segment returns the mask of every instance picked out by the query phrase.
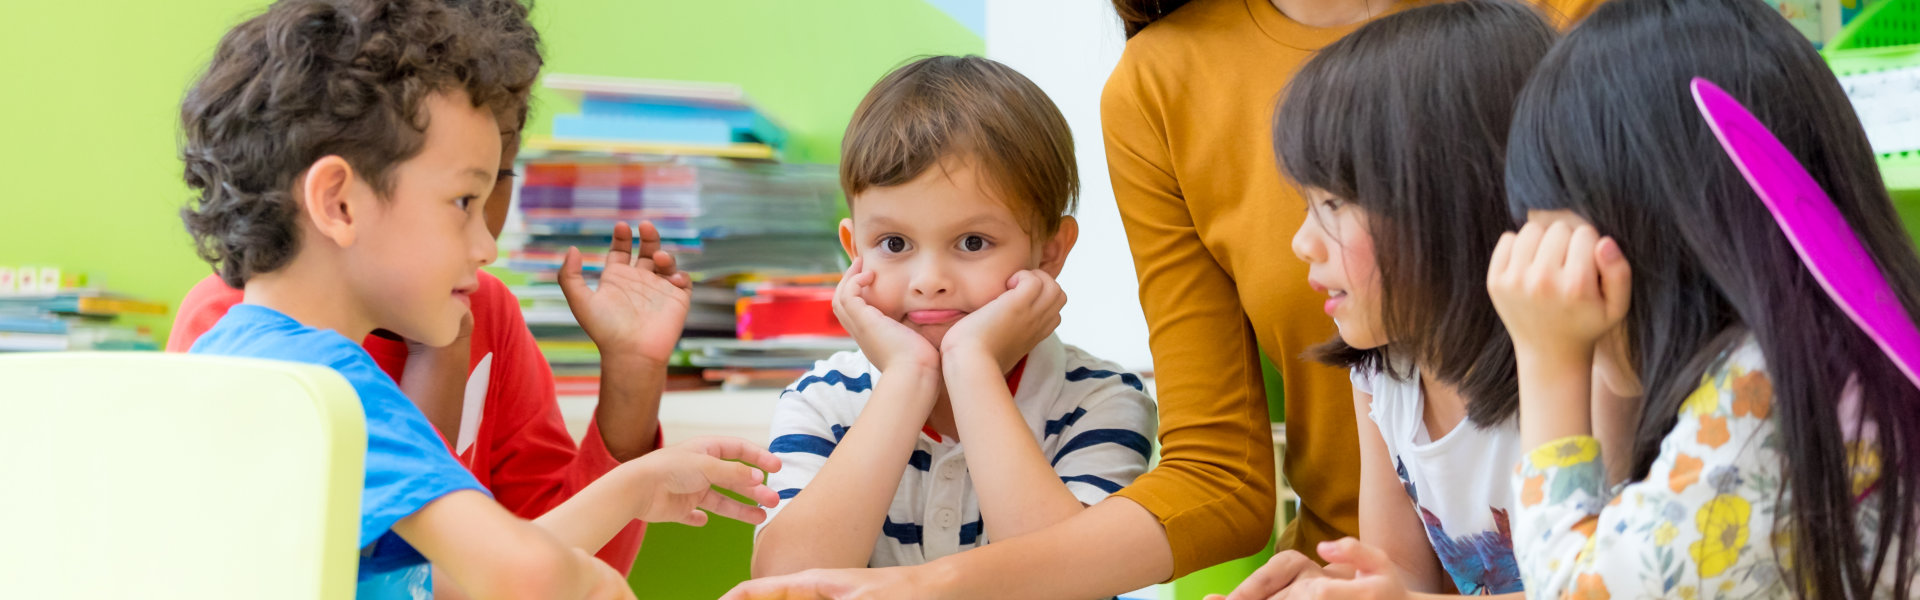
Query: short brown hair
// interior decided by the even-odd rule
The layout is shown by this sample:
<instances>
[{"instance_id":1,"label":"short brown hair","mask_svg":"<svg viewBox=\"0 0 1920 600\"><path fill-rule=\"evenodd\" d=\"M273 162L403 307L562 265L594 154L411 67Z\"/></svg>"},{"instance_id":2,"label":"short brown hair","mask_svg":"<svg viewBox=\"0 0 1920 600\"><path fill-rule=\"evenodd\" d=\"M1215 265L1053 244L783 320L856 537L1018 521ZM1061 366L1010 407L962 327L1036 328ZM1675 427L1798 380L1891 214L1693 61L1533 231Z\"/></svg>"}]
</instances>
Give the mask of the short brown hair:
<instances>
[{"instance_id":1,"label":"short brown hair","mask_svg":"<svg viewBox=\"0 0 1920 600\"><path fill-rule=\"evenodd\" d=\"M329 155L340 156L383 194L391 190L391 169L421 151L427 126L423 100L433 92L463 90L476 107L487 107L500 116L521 114L540 64L531 27L501 27L500 12L476 5L453 7L441 0L281 0L224 36L206 70L182 102L184 179L198 196L180 213L201 257L215 267L225 283L238 288L254 275L279 269L297 253L297 206L293 199L292 184L314 161Z\"/></svg>"},{"instance_id":2,"label":"short brown hair","mask_svg":"<svg viewBox=\"0 0 1920 600\"><path fill-rule=\"evenodd\" d=\"M968 155L978 160L991 188L1002 196L1016 212L1031 211L1036 232L1051 235L1075 208L1079 187L1072 137L1064 116L1039 87L1018 72L998 62L975 56L938 56L919 59L890 73L873 87L855 111L842 143L841 184L849 200L870 188L906 184L949 155Z\"/></svg>"}]
</instances>

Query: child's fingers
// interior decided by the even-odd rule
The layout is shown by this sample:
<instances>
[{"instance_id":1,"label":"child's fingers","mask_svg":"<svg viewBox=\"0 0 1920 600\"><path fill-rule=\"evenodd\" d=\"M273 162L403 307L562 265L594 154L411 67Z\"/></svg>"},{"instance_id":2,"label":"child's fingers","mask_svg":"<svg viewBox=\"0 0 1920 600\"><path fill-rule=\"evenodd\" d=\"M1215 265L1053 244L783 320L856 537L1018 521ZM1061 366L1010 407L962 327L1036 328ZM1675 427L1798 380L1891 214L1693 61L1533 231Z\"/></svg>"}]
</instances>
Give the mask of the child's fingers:
<instances>
[{"instance_id":1,"label":"child's fingers","mask_svg":"<svg viewBox=\"0 0 1920 600\"><path fill-rule=\"evenodd\" d=\"M760 524L766 520L766 511L758 506L741 503L716 491L708 491L699 503L699 508L716 515L733 520L749 524Z\"/></svg>"},{"instance_id":2,"label":"child's fingers","mask_svg":"<svg viewBox=\"0 0 1920 600\"><path fill-rule=\"evenodd\" d=\"M1068 297L1064 290L1053 277L1041 271L1036 271L1036 276L1041 282L1043 286L1043 297L1045 301L1044 306L1047 312L1057 314L1068 303Z\"/></svg>"},{"instance_id":3,"label":"child's fingers","mask_svg":"<svg viewBox=\"0 0 1920 600\"><path fill-rule=\"evenodd\" d=\"M1546 280L1561 271L1566 261L1567 247L1571 229L1563 222L1555 222L1546 228L1538 241L1529 270L1529 277L1536 281Z\"/></svg>"},{"instance_id":4,"label":"child's fingers","mask_svg":"<svg viewBox=\"0 0 1920 600\"><path fill-rule=\"evenodd\" d=\"M709 519L707 513L698 509L693 509L685 517L675 520L675 522L694 527L703 527L708 523Z\"/></svg>"},{"instance_id":5,"label":"child's fingers","mask_svg":"<svg viewBox=\"0 0 1920 600\"><path fill-rule=\"evenodd\" d=\"M1596 264L1599 271L1601 293L1605 301L1609 322L1616 322L1623 318L1629 306L1631 286L1631 269L1616 241L1609 237L1598 240L1594 251Z\"/></svg>"},{"instance_id":6,"label":"child's fingers","mask_svg":"<svg viewBox=\"0 0 1920 600\"><path fill-rule=\"evenodd\" d=\"M1499 239L1489 261L1488 275L1489 283L1494 282L1507 272L1513 253L1513 247L1518 235L1514 232L1503 232Z\"/></svg>"},{"instance_id":7,"label":"child's fingers","mask_svg":"<svg viewBox=\"0 0 1920 600\"><path fill-rule=\"evenodd\" d=\"M626 222L622 221L616 223L612 242L607 253L606 266L610 268L616 265L631 265L633 256L632 249L632 234L631 230Z\"/></svg>"},{"instance_id":8,"label":"child's fingers","mask_svg":"<svg viewBox=\"0 0 1920 600\"><path fill-rule=\"evenodd\" d=\"M743 462L748 464L743 466L757 467L769 473L779 471L782 466L781 459L765 448L737 438L723 437L708 437L691 440L686 444L699 444L690 448L697 448L701 452L722 460Z\"/></svg>"},{"instance_id":9,"label":"child's fingers","mask_svg":"<svg viewBox=\"0 0 1920 600\"><path fill-rule=\"evenodd\" d=\"M1514 242L1510 259L1511 263L1507 270L1511 273L1525 273L1534 262L1542 239L1548 228L1544 225L1537 221L1527 223L1518 233Z\"/></svg>"},{"instance_id":10,"label":"child's fingers","mask_svg":"<svg viewBox=\"0 0 1920 600\"><path fill-rule=\"evenodd\" d=\"M668 281L677 287L690 290L691 286L690 276L686 273L677 271L668 277Z\"/></svg>"},{"instance_id":11,"label":"child's fingers","mask_svg":"<svg viewBox=\"0 0 1920 600\"><path fill-rule=\"evenodd\" d=\"M581 300L591 293L591 289L586 285L582 272L582 258L578 247L569 247L557 277L558 283L566 300L571 305Z\"/></svg>"},{"instance_id":12,"label":"child's fingers","mask_svg":"<svg viewBox=\"0 0 1920 600\"><path fill-rule=\"evenodd\" d=\"M1227 596L1227 600L1264 600L1288 588L1304 575L1311 574L1319 569L1318 565L1301 553L1289 550L1275 555L1248 577Z\"/></svg>"},{"instance_id":13,"label":"child's fingers","mask_svg":"<svg viewBox=\"0 0 1920 600\"><path fill-rule=\"evenodd\" d=\"M853 279L860 273L861 263L860 259L856 257L849 268L843 273L843 277L836 285L833 298L833 304L836 314L844 325L850 323L851 319L845 308L853 297L858 289Z\"/></svg>"},{"instance_id":14,"label":"child's fingers","mask_svg":"<svg viewBox=\"0 0 1920 600\"><path fill-rule=\"evenodd\" d=\"M661 249L662 241L656 227L649 220L643 220L638 223L638 248L634 255L642 257L652 257Z\"/></svg>"},{"instance_id":15,"label":"child's fingers","mask_svg":"<svg viewBox=\"0 0 1920 600\"><path fill-rule=\"evenodd\" d=\"M678 273L677 261L673 255L665 250L655 249L654 251L643 256L650 256L651 268L656 275L666 278Z\"/></svg>"},{"instance_id":16,"label":"child's fingers","mask_svg":"<svg viewBox=\"0 0 1920 600\"><path fill-rule=\"evenodd\" d=\"M1350 537L1319 544L1318 549L1322 557L1332 563L1338 563L1351 566L1357 571L1356 575L1361 576L1390 573L1392 566L1390 559L1381 549Z\"/></svg>"},{"instance_id":17,"label":"child's fingers","mask_svg":"<svg viewBox=\"0 0 1920 600\"><path fill-rule=\"evenodd\" d=\"M1566 258L1561 273L1565 279L1561 283L1569 289L1578 290L1584 295L1589 288L1597 295L1599 291L1598 271L1595 262L1594 251L1599 235L1592 226L1583 225L1574 229L1569 236L1566 252Z\"/></svg>"}]
</instances>

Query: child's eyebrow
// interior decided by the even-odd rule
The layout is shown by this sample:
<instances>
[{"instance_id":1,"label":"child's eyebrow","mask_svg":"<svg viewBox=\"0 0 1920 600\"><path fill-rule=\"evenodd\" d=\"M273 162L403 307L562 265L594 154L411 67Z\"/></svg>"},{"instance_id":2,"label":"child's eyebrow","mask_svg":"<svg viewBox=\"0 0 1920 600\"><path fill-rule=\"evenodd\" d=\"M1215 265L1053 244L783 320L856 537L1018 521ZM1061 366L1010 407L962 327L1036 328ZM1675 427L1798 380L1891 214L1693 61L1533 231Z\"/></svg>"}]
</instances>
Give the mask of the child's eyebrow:
<instances>
[{"instance_id":1,"label":"child's eyebrow","mask_svg":"<svg viewBox=\"0 0 1920 600\"><path fill-rule=\"evenodd\" d=\"M492 181L500 172L496 169L484 169L471 167L463 171L464 174L469 175L476 179L486 182Z\"/></svg>"}]
</instances>

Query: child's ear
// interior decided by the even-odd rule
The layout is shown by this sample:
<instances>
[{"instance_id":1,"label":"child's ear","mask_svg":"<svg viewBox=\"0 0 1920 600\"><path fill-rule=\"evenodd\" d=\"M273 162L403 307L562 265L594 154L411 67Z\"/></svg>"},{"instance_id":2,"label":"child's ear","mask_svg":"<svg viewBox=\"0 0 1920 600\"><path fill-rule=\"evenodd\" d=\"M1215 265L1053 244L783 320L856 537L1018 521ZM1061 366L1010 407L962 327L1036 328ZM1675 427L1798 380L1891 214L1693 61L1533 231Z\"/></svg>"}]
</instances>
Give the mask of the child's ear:
<instances>
[{"instance_id":1,"label":"child's ear","mask_svg":"<svg viewBox=\"0 0 1920 600\"><path fill-rule=\"evenodd\" d=\"M1071 216L1064 216L1053 236L1043 243L1040 254L1041 259L1039 268L1054 278L1058 278L1070 252L1077 241L1078 227L1076 219Z\"/></svg>"},{"instance_id":2,"label":"child's ear","mask_svg":"<svg viewBox=\"0 0 1920 600\"><path fill-rule=\"evenodd\" d=\"M353 168L340 156L328 155L316 161L308 169L299 182L301 210L322 236L342 247L351 246L355 240L354 224L357 175Z\"/></svg>"},{"instance_id":3,"label":"child's ear","mask_svg":"<svg viewBox=\"0 0 1920 600\"><path fill-rule=\"evenodd\" d=\"M850 218L843 218L840 222L838 230L839 238L845 252L850 260L858 257L858 247L854 244L853 232L852 228L853 224Z\"/></svg>"}]
</instances>

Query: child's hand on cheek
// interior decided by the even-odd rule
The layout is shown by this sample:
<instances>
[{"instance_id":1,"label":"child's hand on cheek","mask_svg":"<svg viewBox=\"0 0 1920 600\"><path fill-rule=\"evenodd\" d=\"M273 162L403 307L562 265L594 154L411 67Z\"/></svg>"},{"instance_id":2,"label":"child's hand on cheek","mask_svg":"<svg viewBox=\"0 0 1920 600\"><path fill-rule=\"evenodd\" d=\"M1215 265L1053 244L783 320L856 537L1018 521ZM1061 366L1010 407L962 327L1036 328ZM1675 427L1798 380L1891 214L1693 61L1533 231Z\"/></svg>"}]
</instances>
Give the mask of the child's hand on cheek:
<instances>
[{"instance_id":1,"label":"child's hand on cheek","mask_svg":"<svg viewBox=\"0 0 1920 600\"><path fill-rule=\"evenodd\" d=\"M597 290L590 288L581 272L581 255L577 248L570 248L559 275L559 283L572 311L582 327L604 356L637 358L664 366L679 340L690 305L690 282L686 274L679 272L672 256L661 250L660 237L651 224L643 221L640 226L640 248L633 253L633 236L624 222L618 223Z\"/></svg>"},{"instance_id":2,"label":"child's hand on cheek","mask_svg":"<svg viewBox=\"0 0 1920 600\"><path fill-rule=\"evenodd\" d=\"M1009 289L982 307L958 321L943 338L941 351L943 356L965 355L990 359L1003 374L1054 331L1061 322L1060 312L1067 300L1065 293L1055 280L1043 271L1025 270L1014 274L1008 281Z\"/></svg>"},{"instance_id":3,"label":"child's hand on cheek","mask_svg":"<svg viewBox=\"0 0 1920 600\"><path fill-rule=\"evenodd\" d=\"M1503 234L1492 256L1487 281L1489 294L1519 353L1565 358L1590 357L1596 342L1624 317L1628 303L1631 270L1612 238L1602 239L1591 226L1573 227L1561 221L1548 225L1537 222L1529 222L1520 232Z\"/></svg>"},{"instance_id":4,"label":"child's hand on cheek","mask_svg":"<svg viewBox=\"0 0 1920 600\"><path fill-rule=\"evenodd\" d=\"M930 372L934 377L939 375L940 354L926 338L902 323L887 316L879 310L866 302L865 297L876 276L873 272L863 271L863 259L856 257L838 285L833 298L834 311L842 325L854 339L868 360L884 374L899 368L918 369Z\"/></svg>"}]
</instances>

